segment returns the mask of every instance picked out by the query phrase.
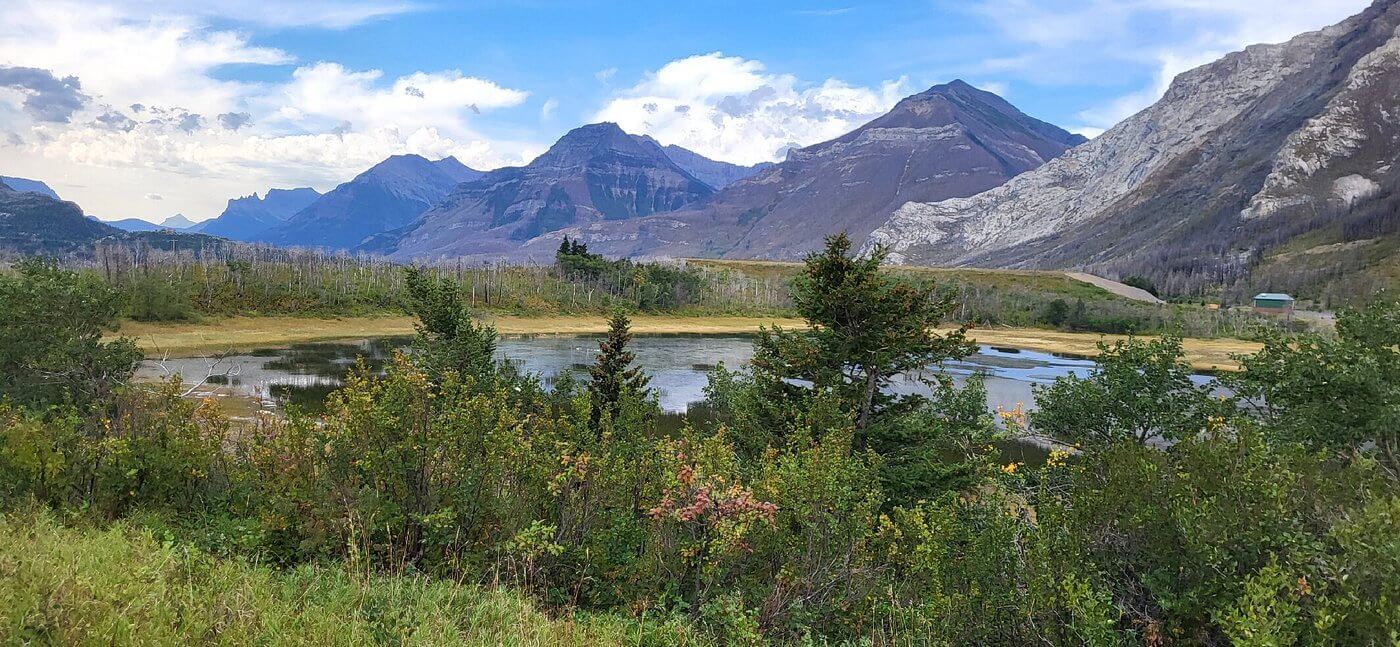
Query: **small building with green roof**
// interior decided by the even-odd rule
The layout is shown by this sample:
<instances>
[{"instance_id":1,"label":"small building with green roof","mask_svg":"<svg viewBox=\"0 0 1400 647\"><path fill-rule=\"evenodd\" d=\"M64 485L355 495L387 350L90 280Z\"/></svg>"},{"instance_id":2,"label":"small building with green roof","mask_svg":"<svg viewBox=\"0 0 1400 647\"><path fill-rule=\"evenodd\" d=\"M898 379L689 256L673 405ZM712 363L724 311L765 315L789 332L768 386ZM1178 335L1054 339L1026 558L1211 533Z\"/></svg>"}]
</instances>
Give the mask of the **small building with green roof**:
<instances>
[{"instance_id":1,"label":"small building with green roof","mask_svg":"<svg viewBox=\"0 0 1400 647\"><path fill-rule=\"evenodd\" d=\"M1253 297L1253 308L1256 312L1270 314L1292 314L1294 306L1294 298L1287 294L1277 293L1259 293Z\"/></svg>"}]
</instances>

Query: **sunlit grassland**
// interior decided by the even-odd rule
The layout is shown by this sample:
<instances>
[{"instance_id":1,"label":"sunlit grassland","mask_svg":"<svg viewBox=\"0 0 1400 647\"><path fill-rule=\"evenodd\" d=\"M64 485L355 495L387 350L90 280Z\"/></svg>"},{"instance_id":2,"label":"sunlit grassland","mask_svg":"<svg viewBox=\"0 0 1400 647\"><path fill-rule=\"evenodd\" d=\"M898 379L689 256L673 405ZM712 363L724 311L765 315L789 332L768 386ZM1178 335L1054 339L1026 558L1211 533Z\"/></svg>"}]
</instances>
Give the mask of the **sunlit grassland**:
<instances>
[{"instance_id":1,"label":"sunlit grassland","mask_svg":"<svg viewBox=\"0 0 1400 647\"><path fill-rule=\"evenodd\" d=\"M115 335L132 337L149 356L191 356L224 351L269 347L298 343L410 335L414 333L413 319L404 316L323 318L269 316L212 318L197 322L157 323L125 321ZM637 334L737 334L756 333L763 325L803 326L801 319L752 317L635 315L632 330ZM494 325L501 334L596 334L607 331L606 317L593 315L575 316L499 316L485 315L483 320Z\"/></svg>"},{"instance_id":2,"label":"sunlit grassland","mask_svg":"<svg viewBox=\"0 0 1400 647\"><path fill-rule=\"evenodd\" d=\"M414 331L412 318L399 316L322 319L302 317L238 317L206 320L198 323L147 323L126 320L116 334L133 338L149 357L195 356L233 350L247 350L301 343L411 335ZM971 337L981 344L1090 357L1097 355L1098 341L1112 342L1125 336L1026 328L983 327L972 330ZM801 320L788 318L635 315L632 322L635 334L752 334L764 326L798 327L805 325ZM488 316L483 318L503 334L600 334L608 329L605 318L598 316L554 316L550 317ZM1238 366L1230 355L1257 351L1259 344L1247 340L1223 339L1185 339L1186 360L1199 370L1235 370Z\"/></svg>"},{"instance_id":3,"label":"sunlit grassland","mask_svg":"<svg viewBox=\"0 0 1400 647\"><path fill-rule=\"evenodd\" d=\"M701 645L682 623L652 617L643 622L618 615L583 614L545 615L528 599L506 589L404 575L359 574L346 566L301 565L287 571L212 555L158 539L149 531L123 521L105 529L66 527L46 512L0 516L0 643L78 645L193 645L197 644L336 645L397 644L432 645Z\"/></svg>"}]
</instances>

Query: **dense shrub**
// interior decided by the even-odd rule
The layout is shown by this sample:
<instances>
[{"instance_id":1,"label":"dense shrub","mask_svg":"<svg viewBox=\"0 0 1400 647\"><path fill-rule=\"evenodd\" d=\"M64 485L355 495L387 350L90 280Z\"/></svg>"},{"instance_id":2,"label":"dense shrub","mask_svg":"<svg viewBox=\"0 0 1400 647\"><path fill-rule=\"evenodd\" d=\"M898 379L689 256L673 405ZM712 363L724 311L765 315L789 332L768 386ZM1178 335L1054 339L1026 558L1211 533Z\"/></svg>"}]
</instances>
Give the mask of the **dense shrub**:
<instances>
[{"instance_id":1,"label":"dense shrub","mask_svg":"<svg viewBox=\"0 0 1400 647\"><path fill-rule=\"evenodd\" d=\"M714 371L708 423L661 434L656 398L631 360L626 319L619 316L586 385L563 379L552 393L491 356L492 329L470 319L455 284L418 276L410 305L422 324L414 352L397 355L382 374L358 366L320 415L262 416L233 425L210 404L187 401L176 384L109 389L80 407L62 391L0 404L0 494L11 511L51 506L84 528L122 518L114 531L71 532L42 512L0 520L0 629L37 642L139 636L158 643L216 626L250 640L267 639L254 617L286 622L280 603L307 608L291 636L334 642L565 640L521 605L517 633L482 633L478 602L518 588L596 641L617 639L599 627L627 627L629 644L687 643L695 635L726 644L785 642L810 644L1387 644L1400 634L1400 493L1387 450L1392 392L1368 383L1391 376L1398 306L1390 301L1342 318L1337 340L1272 341L1237 383L1262 389L1278 381L1297 393L1265 392L1269 409L1243 409L1189 382L1178 339L1128 340L1107 349L1099 372L1041 389L1029 426L1081 445L1036 467L998 461L993 442L1027 428L1018 410L993 423L978 379L959 388L932 375L930 396L900 399L878 393L882 379L926 361L955 356L965 347L956 334L931 339L927 328L949 309L928 287L888 279L836 242L808 262L797 299L816 331L771 333L760 342L760 363L743 372ZM23 276L13 295L53 282L60 299L84 299L80 277L43 271ZM633 617L588 625L597 610ZM116 566L97 573L92 554ZM36 558L17 557L32 542Z\"/></svg>"}]
</instances>

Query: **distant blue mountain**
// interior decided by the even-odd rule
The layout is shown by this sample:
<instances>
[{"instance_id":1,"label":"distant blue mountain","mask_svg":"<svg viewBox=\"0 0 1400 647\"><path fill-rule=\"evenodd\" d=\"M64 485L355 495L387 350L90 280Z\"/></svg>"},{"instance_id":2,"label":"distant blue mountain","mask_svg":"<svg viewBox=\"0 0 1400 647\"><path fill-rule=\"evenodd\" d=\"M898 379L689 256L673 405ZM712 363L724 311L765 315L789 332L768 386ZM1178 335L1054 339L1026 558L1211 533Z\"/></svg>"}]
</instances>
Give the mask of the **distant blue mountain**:
<instances>
[{"instance_id":1,"label":"distant blue mountain","mask_svg":"<svg viewBox=\"0 0 1400 647\"><path fill-rule=\"evenodd\" d=\"M104 223L129 232L147 232L164 230L168 229L178 231L193 230L194 223L181 214L176 214L167 218L160 223L154 223L140 218L129 218Z\"/></svg>"},{"instance_id":2,"label":"distant blue mountain","mask_svg":"<svg viewBox=\"0 0 1400 647\"><path fill-rule=\"evenodd\" d=\"M257 240L281 246L297 246L336 249L347 249L357 246L368 237L411 224L428 209L439 202L460 183L480 178L485 174L465 166L452 157L431 161L417 155L399 155L388 158L350 181L338 186L280 224L258 235Z\"/></svg>"},{"instance_id":3,"label":"distant blue mountain","mask_svg":"<svg viewBox=\"0 0 1400 647\"><path fill-rule=\"evenodd\" d=\"M61 200L57 193L45 183L41 181L7 176L0 176L0 182L2 182L11 189L18 192L29 192L38 193L57 200Z\"/></svg>"},{"instance_id":4,"label":"distant blue mountain","mask_svg":"<svg viewBox=\"0 0 1400 647\"><path fill-rule=\"evenodd\" d=\"M108 225L129 232L140 232L157 231L163 228L159 225L142 219L134 218L128 218L114 221L101 221Z\"/></svg>"},{"instance_id":5,"label":"distant blue mountain","mask_svg":"<svg viewBox=\"0 0 1400 647\"><path fill-rule=\"evenodd\" d=\"M270 189L264 198L255 194L229 200L226 208L219 217L202 222L192 227L191 231L237 240L252 240L264 232L283 223L293 215L309 206L322 196L313 188L297 188L293 189Z\"/></svg>"}]
</instances>

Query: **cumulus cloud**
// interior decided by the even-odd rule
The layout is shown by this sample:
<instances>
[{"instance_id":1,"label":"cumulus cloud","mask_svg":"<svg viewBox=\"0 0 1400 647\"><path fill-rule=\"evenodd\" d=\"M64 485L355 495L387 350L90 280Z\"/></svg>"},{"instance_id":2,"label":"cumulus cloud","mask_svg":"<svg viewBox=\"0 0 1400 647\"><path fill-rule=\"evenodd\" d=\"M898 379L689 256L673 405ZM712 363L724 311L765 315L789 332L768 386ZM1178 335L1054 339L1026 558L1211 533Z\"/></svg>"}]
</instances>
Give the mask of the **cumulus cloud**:
<instances>
[{"instance_id":1,"label":"cumulus cloud","mask_svg":"<svg viewBox=\"0 0 1400 647\"><path fill-rule=\"evenodd\" d=\"M388 76L377 70L354 70L333 62L301 63L279 77L275 71L253 82L231 80L221 69L231 65L290 66L298 62L281 49L253 45L249 31L210 26L212 21L284 26L338 27L417 7L403 2L313 0L270 10L271 3L253 3L241 17L245 2L133 0L113 5L53 0L22 0L0 13L0 61L16 65L0 74L0 122L25 137L16 164L36 175L83 174L104 179L106 190L76 191L73 197L112 217L142 214L143 187L181 185L181 190L162 191L183 213L215 215L230 191L246 193L273 185L335 185L393 154L454 155L479 169L521 163L539 151L537 143L487 139L473 128L476 115L522 104L528 93L453 70ZM316 13L302 21L295 12Z\"/></svg>"},{"instance_id":2,"label":"cumulus cloud","mask_svg":"<svg viewBox=\"0 0 1400 647\"><path fill-rule=\"evenodd\" d=\"M712 158L746 164L780 159L784 148L794 142L808 145L836 137L889 110L899 99L911 92L905 79L892 80L875 87L857 87L832 78L816 84L803 83L792 75L771 73L758 61L711 52L673 61L650 73L644 80L614 97L594 117L594 121L613 121L629 132L649 135L664 143L683 146Z\"/></svg>"},{"instance_id":3,"label":"cumulus cloud","mask_svg":"<svg viewBox=\"0 0 1400 647\"><path fill-rule=\"evenodd\" d=\"M192 133L202 127L203 123L203 119L201 115L190 113L180 116L174 127L184 133Z\"/></svg>"},{"instance_id":4,"label":"cumulus cloud","mask_svg":"<svg viewBox=\"0 0 1400 647\"><path fill-rule=\"evenodd\" d=\"M82 93L79 79L73 75L59 78L48 70L30 67L0 66L0 87L17 91L24 95L22 107L37 122L68 123L74 113L82 108L88 97Z\"/></svg>"},{"instance_id":5,"label":"cumulus cloud","mask_svg":"<svg viewBox=\"0 0 1400 647\"><path fill-rule=\"evenodd\" d=\"M216 116L222 128L227 130L236 131L243 127L248 126L252 124L252 116L247 112L228 112Z\"/></svg>"},{"instance_id":6,"label":"cumulus cloud","mask_svg":"<svg viewBox=\"0 0 1400 647\"><path fill-rule=\"evenodd\" d=\"M431 126L456 133L470 133L467 115L521 104L528 96L527 92L503 87L491 81L464 75L456 70L432 73L418 72L386 81L380 70L355 71L336 63L323 62L298 68L293 72L291 81L269 100L279 106L279 115L272 121L293 124L305 130L323 131L347 121L367 129L386 127L422 127Z\"/></svg>"},{"instance_id":7,"label":"cumulus cloud","mask_svg":"<svg viewBox=\"0 0 1400 647\"><path fill-rule=\"evenodd\" d=\"M124 131L124 132L133 130L137 125L135 121L129 117L121 113L110 110L97 116L95 122L100 125L110 129Z\"/></svg>"}]
</instances>

